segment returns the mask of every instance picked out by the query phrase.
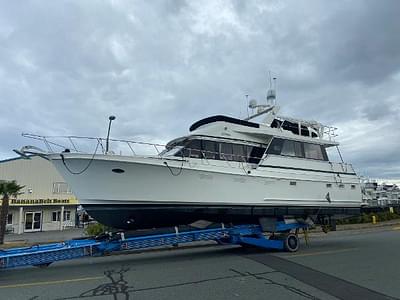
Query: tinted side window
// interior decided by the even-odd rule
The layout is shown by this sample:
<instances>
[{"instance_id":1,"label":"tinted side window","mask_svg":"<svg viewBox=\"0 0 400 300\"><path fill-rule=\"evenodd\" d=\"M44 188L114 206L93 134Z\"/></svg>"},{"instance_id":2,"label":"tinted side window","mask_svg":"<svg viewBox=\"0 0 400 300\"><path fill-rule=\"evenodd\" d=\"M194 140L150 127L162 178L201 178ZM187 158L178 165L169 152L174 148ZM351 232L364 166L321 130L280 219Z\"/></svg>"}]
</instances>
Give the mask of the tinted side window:
<instances>
[{"instance_id":1,"label":"tinted side window","mask_svg":"<svg viewBox=\"0 0 400 300\"><path fill-rule=\"evenodd\" d=\"M264 154L265 152L265 148L259 147L252 147L250 154L248 158L248 162L258 164L260 160Z\"/></svg>"},{"instance_id":2,"label":"tinted side window","mask_svg":"<svg viewBox=\"0 0 400 300\"><path fill-rule=\"evenodd\" d=\"M232 145L233 151L233 159L234 161L245 162L247 158L246 147L245 145L238 144L234 144Z\"/></svg>"},{"instance_id":3,"label":"tinted side window","mask_svg":"<svg viewBox=\"0 0 400 300\"><path fill-rule=\"evenodd\" d=\"M192 140L185 146L184 151L184 156L187 157L197 158L201 158L201 141L199 140Z\"/></svg>"},{"instance_id":4,"label":"tinted side window","mask_svg":"<svg viewBox=\"0 0 400 300\"><path fill-rule=\"evenodd\" d=\"M210 159L217 159L217 143L213 141L203 140L202 143L202 147L203 153L205 158Z\"/></svg>"},{"instance_id":5,"label":"tinted side window","mask_svg":"<svg viewBox=\"0 0 400 300\"><path fill-rule=\"evenodd\" d=\"M295 156L297 157L304 158L304 152L303 147L301 142L296 142L295 140L294 144Z\"/></svg>"},{"instance_id":6,"label":"tinted side window","mask_svg":"<svg viewBox=\"0 0 400 300\"><path fill-rule=\"evenodd\" d=\"M282 139L278 139L274 138L271 143L268 149L268 154L273 154L280 155L282 150L283 145L283 141Z\"/></svg>"},{"instance_id":7,"label":"tinted side window","mask_svg":"<svg viewBox=\"0 0 400 300\"><path fill-rule=\"evenodd\" d=\"M229 161L233 160L233 149L232 144L226 143L220 143L220 156L221 160L229 160Z\"/></svg>"},{"instance_id":8,"label":"tinted side window","mask_svg":"<svg viewBox=\"0 0 400 300\"><path fill-rule=\"evenodd\" d=\"M321 146L316 144L314 144L304 143L304 147L305 157L307 158L320 160L324 160L324 157L322 153Z\"/></svg>"},{"instance_id":9,"label":"tinted side window","mask_svg":"<svg viewBox=\"0 0 400 300\"><path fill-rule=\"evenodd\" d=\"M329 161L329 160L326 149L324 146L321 146L323 156L325 161Z\"/></svg>"},{"instance_id":10,"label":"tinted side window","mask_svg":"<svg viewBox=\"0 0 400 300\"><path fill-rule=\"evenodd\" d=\"M295 156L295 148L294 141L289 140L285 140L283 144L282 150L281 151L281 155L291 156Z\"/></svg>"}]
</instances>

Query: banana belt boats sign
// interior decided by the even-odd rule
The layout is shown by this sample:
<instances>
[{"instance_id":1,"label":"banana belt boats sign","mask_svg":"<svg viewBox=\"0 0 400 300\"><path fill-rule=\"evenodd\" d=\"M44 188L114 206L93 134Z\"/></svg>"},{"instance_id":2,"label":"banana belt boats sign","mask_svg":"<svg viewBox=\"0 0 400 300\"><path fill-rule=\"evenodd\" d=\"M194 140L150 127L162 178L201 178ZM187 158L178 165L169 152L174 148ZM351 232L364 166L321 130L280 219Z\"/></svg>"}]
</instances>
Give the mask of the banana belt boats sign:
<instances>
[{"instance_id":1,"label":"banana belt boats sign","mask_svg":"<svg viewBox=\"0 0 400 300\"><path fill-rule=\"evenodd\" d=\"M10 206L23 206L42 205L78 205L78 202L76 198L71 198L67 199L10 199Z\"/></svg>"}]
</instances>

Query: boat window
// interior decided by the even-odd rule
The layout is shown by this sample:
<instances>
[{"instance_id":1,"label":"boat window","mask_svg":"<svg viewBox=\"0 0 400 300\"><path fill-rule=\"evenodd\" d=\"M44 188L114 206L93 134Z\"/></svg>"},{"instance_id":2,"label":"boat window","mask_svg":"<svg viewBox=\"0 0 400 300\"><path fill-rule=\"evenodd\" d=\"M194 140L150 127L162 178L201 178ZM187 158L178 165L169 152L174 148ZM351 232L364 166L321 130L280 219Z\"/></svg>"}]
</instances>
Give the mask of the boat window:
<instances>
[{"instance_id":1,"label":"boat window","mask_svg":"<svg viewBox=\"0 0 400 300\"><path fill-rule=\"evenodd\" d=\"M323 156L323 160L328 161L329 161L328 155L325 147L321 145L322 154Z\"/></svg>"},{"instance_id":2,"label":"boat window","mask_svg":"<svg viewBox=\"0 0 400 300\"><path fill-rule=\"evenodd\" d=\"M281 151L281 155L292 156L296 156L295 154L295 150L294 141L286 140L285 140L283 144L282 150Z\"/></svg>"},{"instance_id":3,"label":"boat window","mask_svg":"<svg viewBox=\"0 0 400 300\"><path fill-rule=\"evenodd\" d=\"M221 160L226 160L230 161L233 160L233 149L232 144L226 143L220 143L220 156Z\"/></svg>"},{"instance_id":4,"label":"boat window","mask_svg":"<svg viewBox=\"0 0 400 300\"><path fill-rule=\"evenodd\" d=\"M217 159L217 154L218 150L217 148L217 144L215 141L203 140L202 143L202 147L203 153L205 158L210 159Z\"/></svg>"},{"instance_id":5,"label":"boat window","mask_svg":"<svg viewBox=\"0 0 400 300\"><path fill-rule=\"evenodd\" d=\"M245 145L239 144L234 144L232 145L233 151L233 159L234 161L245 162L247 161L247 150Z\"/></svg>"},{"instance_id":6,"label":"boat window","mask_svg":"<svg viewBox=\"0 0 400 300\"><path fill-rule=\"evenodd\" d=\"M274 138L271 143L268 149L268 152L266 153L271 154L280 155L283 147L283 142L285 142L281 139Z\"/></svg>"},{"instance_id":7,"label":"boat window","mask_svg":"<svg viewBox=\"0 0 400 300\"><path fill-rule=\"evenodd\" d=\"M305 159L306 158L321 160L325 160L323 153L322 154L322 149L321 145L305 143L304 144Z\"/></svg>"},{"instance_id":8,"label":"boat window","mask_svg":"<svg viewBox=\"0 0 400 300\"><path fill-rule=\"evenodd\" d=\"M325 147L317 144L304 143L296 141L279 139L280 138L274 138L271 143L268 149L268 154L271 154L289 156L321 160L328 161L328 158Z\"/></svg>"},{"instance_id":9,"label":"boat window","mask_svg":"<svg viewBox=\"0 0 400 300\"><path fill-rule=\"evenodd\" d=\"M159 156L182 156L182 152L183 146L176 146L172 148L171 147L167 148L159 154L161 155Z\"/></svg>"},{"instance_id":10,"label":"boat window","mask_svg":"<svg viewBox=\"0 0 400 300\"><path fill-rule=\"evenodd\" d=\"M295 155L297 157L304 158L305 156L304 157L304 152L303 147L301 142L294 141L294 145Z\"/></svg>"},{"instance_id":11,"label":"boat window","mask_svg":"<svg viewBox=\"0 0 400 300\"><path fill-rule=\"evenodd\" d=\"M184 148L182 151L183 151L183 156L186 157L197 158L201 158L201 140L191 140ZM180 152L175 155L177 156L182 156L182 152Z\"/></svg>"},{"instance_id":12,"label":"boat window","mask_svg":"<svg viewBox=\"0 0 400 300\"><path fill-rule=\"evenodd\" d=\"M249 153L248 160L249 163L253 163L258 164L265 152L266 148L260 147L247 147L252 149L251 150Z\"/></svg>"},{"instance_id":13,"label":"boat window","mask_svg":"<svg viewBox=\"0 0 400 300\"><path fill-rule=\"evenodd\" d=\"M193 140L187 141L186 139L186 145L179 146L175 144L173 148L169 146L169 150L162 155L172 155L180 157L202 158L218 160L224 160L233 161L254 163L258 164L265 152L266 148L262 147L252 146L240 144L225 143L208 140Z\"/></svg>"},{"instance_id":14,"label":"boat window","mask_svg":"<svg viewBox=\"0 0 400 300\"><path fill-rule=\"evenodd\" d=\"M302 143L300 142L289 140L283 140L283 144L282 149L280 154L283 155L288 156L292 156L297 157L304 158L303 148L302 147Z\"/></svg>"}]
</instances>

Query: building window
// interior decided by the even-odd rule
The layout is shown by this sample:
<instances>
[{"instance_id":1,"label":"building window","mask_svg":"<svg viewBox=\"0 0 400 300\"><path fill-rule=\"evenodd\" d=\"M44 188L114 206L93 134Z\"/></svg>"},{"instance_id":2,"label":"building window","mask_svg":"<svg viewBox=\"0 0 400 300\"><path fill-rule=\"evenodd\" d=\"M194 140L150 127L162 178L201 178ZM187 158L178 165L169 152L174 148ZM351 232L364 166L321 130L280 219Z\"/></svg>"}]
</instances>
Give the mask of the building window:
<instances>
[{"instance_id":1,"label":"building window","mask_svg":"<svg viewBox=\"0 0 400 300\"><path fill-rule=\"evenodd\" d=\"M52 214L52 220L53 222L60 221L61 211L53 211Z\"/></svg>"},{"instance_id":2,"label":"building window","mask_svg":"<svg viewBox=\"0 0 400 300\"><path fill-rule=\"evenodd\" d=\"M64 211L64 214L63 221L70 221L71 219L71 211Z\"/></svg>"},{"instance_id":3,"label":"building window","mask_svg":"<svg viewBox=\"0 0 400 300\"><path fill-rule=\"evenodd\" d=\"M53 185L53 194L71 194L72 192L68 184L64 182L54 182Z\"/></svg>"},{"instance_id":4,"label":"building window","mask_svg":"<svg viewBox=\"0 0 400 300\"><path fill-rule=\"evenodd\" d=\"M7 225L12 225L13 223L13 214L8 214L7 219Z\"/></svg>"},{"instance_id":5,"label":"building window","mask_svg":"<svg viewBox=\"0 0 400 300\"><path fill-rule=\"evenodd\" d=\"M57 222L59 222L61 219L61 211L53 211L52 214L52 221ZM63 221L70 221L71 219L71 211L67 210L65 212L64 210Z\"/></svg>"}]
</instances>

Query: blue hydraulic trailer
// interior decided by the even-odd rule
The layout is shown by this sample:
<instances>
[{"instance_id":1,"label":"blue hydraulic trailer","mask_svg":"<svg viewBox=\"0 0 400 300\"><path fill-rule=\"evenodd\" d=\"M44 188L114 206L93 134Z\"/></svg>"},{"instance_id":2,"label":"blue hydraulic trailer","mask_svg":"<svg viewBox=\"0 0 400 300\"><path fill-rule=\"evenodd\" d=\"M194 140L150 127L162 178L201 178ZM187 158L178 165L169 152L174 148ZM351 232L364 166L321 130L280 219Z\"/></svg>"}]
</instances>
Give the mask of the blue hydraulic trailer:
<instances>
[{"instance_id":1,"label":"blue hydraulic trailer","mask_svg":"<svg viewBox=\"0 0 400 300\"><path fill-rule=\"evenodd\" d=\"M251 245L263 248L270 249L284 250L294 252L299 249L298 233L300 229L306 230L310 225L304 222L268 221L259 223L262 225L242 225L229 227L225 227L224 224L217 228L193 230L179 232L176 227L176 232L172 233L152 234L141 236L129 236L123 232L106 235L97 238L77 239L63 242L0 250L0 269L4 269L25 266L47 266L52 263L58 261L67 260L89 256L101 256L109 254L113 252L151 248L170 245L175 246L181 244L199 241L215 241L222 244L228 244Z\"/></svg>"}]
</instances>

